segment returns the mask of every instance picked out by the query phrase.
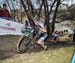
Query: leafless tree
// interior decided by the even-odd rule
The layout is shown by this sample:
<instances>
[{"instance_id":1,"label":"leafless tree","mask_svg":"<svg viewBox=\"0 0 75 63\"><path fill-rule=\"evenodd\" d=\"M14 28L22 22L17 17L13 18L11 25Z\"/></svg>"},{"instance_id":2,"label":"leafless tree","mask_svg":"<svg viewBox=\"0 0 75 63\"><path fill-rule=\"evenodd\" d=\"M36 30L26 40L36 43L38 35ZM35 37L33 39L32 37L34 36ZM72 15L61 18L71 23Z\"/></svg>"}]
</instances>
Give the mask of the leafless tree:
<instances>
[{"instance_id":1,"label":"leafless tree","mask_svg":"<svg viewBox=\"0 0 75 63\"><path fill-rule=\"evenodd\" d=\"M58 8L60 4L60 1L62 0L51 0L51 2L52 4L49 4L48 2L48 0L40 0L41 2L39 10L38 8L37 10L33 7L32 2L31 0L25 0L26 4L25 5L24 0L19 0L21 1L21 5L22 4L27 16L31 25L31 26L35 26L34 22L33 21L34 16L37 14L40 19L40 16L42 8L44 9L45 23L45 25L47 28L48 35L53 32L54 32L55 26L55 22L58 9ZM53 16L52 22L50 24L50 19L51 21L50 17L52 10L54 6L55 4L55 10ZM50 5L52 7L50 7L48 6ZM38 10L38 12L36 11ZM39 1L39 3L40 3L40 2ZM27 8L27 6L28 6L28 7ZM50 9L49 10L49 8L50 8ZM30 16L30 14L31 14L31 15Z\"/></svg>"}]
</instances>

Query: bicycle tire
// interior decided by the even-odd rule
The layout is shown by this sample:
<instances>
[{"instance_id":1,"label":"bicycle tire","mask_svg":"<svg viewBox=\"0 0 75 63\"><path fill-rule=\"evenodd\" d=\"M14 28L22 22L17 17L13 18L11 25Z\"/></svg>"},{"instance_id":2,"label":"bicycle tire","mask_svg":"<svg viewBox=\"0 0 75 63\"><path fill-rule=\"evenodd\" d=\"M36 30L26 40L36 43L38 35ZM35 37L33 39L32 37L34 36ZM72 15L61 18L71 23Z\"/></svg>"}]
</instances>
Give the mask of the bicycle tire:
<instances>
[{"instance_id":1,"label":"bicycle tire","mask_svg":"<svg viewBox=\"0 0 75 63\"><path fill-rule=\"evenodd\" d=\"M22 54L23 53L27 52L28 48L29 50L31 38L24 36L22 36L18 42L17 47L17 52ZM21 48L22 46L22 50Z\"/></svg>"}]
</instances>

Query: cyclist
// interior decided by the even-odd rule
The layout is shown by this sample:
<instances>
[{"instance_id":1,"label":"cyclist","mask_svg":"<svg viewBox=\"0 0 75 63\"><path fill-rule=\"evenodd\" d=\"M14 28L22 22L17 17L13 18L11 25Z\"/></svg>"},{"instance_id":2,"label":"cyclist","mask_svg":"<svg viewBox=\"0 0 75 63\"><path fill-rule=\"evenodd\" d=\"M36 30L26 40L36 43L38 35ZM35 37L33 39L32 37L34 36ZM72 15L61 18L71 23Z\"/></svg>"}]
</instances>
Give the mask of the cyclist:
<instances>
[{"instance_id":1,"label":"cyclist","mask_svg":"<svg viewBox=\"0 0 75 63\"><path fill-rule=\"evenodd\" d=\"M47 44L46 46L44 42L47 37L47 31L45 27L42 23L38 22L41 20L37 17L33 19L33 20L35 24L36 29L38 28L37 32L38 30L40 34L40 37L37 42L43 49L47 50ZM36 31L35 29L33 35L34 36L38 33L35 33Z\"/></svg>"}]
</instances>

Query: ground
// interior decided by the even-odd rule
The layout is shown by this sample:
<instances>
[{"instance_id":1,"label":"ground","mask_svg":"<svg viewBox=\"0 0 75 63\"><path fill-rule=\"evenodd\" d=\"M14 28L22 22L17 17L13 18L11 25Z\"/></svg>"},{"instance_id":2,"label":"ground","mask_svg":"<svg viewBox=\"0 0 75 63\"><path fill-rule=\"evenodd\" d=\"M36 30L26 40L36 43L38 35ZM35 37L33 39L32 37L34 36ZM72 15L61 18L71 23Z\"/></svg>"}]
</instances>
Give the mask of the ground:
<instances>
[{"instance_id":1,"label":"ground","mask_svg":"<svg viewBox=\"0 0 75 63\"><path fill-rule=\"evenodd\" d=\"M49 49L46 51L42 49L39 48L35 49L29 49L26 53L22 54L17 53L16 48L17 43L20 37L21 36L11 36L7 35L9 36L0 36L0 63L71 63L72 56L75 49L75 45L69 44L71 43L67 44L64 42L65 40L69 40L68 37L64 36L62 38L64 39L59 39L63 42L60 43L59 41L57 44L50 43L49 45ZM75 23L75 21L70 21L70 23L68 24L66 24L67 26L73 28L73 27ZM66 22L68 23L68 21ZM70 40L69 42L71 42Z\"/></svg>"},{"instance_id":2,"label":"ground","mask_svg":"<svg viewBox=\"0 0 75 63\"><path fill-rule=\"evenodd\" d=\"M54 44L50 44L50 46L48 50L46 51L42 49L37 48L39 49L31 49L26 52L27 53L21 54L17 53L16 48L17 42L20 36L0 36L0 63L70 63L71 61L72 55L74 51L74 47L75 47L74 45L61 43Z\"/></svg>"}]
</instances>

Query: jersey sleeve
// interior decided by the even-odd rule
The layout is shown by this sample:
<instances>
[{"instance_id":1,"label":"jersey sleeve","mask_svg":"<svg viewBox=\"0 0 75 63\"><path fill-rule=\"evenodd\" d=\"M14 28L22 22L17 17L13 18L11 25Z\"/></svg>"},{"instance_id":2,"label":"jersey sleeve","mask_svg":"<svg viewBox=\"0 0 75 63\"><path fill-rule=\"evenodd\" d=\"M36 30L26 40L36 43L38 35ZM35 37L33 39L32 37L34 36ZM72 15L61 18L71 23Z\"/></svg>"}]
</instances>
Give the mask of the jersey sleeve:
<instances>
[{"instance_id":1,"label":"jersey sleeve","mask_svg":"<svg viewBox=\"0 0 75 63\"><path fill-rule=\"evenodd\" d=\"M43 28L44 28L44 25L41 23L38 25Z\"/></svg>"}]
</instances>

